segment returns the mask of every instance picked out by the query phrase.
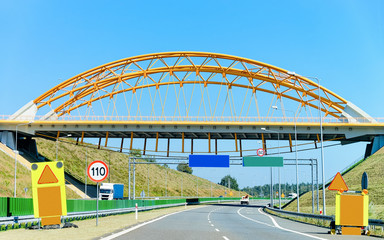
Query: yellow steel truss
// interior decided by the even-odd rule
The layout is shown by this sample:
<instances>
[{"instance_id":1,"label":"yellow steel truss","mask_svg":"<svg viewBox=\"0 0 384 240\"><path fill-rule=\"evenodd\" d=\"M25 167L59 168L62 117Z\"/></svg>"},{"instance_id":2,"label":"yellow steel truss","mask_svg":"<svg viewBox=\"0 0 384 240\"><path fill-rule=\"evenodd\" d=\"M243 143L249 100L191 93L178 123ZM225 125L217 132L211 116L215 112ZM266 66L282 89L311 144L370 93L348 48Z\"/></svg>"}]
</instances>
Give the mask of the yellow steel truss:
<instances>
[{"instance_id":1,"label":"yellow steel truss","mask_svg":"<svg viewBox=\"0 0 384 240\"><path fill-rule=\"evenodd\" d=\"M320 85L320 98L318 93L319 89L318 84L300 75L295 76L289 75L288 71L268 64L249 59L223 54L199 52L165 52L126 58L97 67L75 76L61 83L34 100L35 105L40 108L58 101L59 105L52 110L60 116L67 114L83 106L91 106L93 102L107 98L111 99L116 95L131 91L133 93L140 89L174 85L181 88L186 84L201 84L205 87L212 85L226 86L228 91L235 87L249 89L254 93L258 91L274 94L277 99L286 98L296 101L302 105L318 109L316 101L320 99L321 111L338 119L348 101ZM212 77L204 78L201 73L205 72L212 75L221 74L225 81L215 81ZM237 82L239 78L248 78L249 85L242 84ZM192 73L199 77L193 80L187 79ZM265 82L274 85L272 90L265 87ZM178 77L175 73L185 73L183 78ZM136 96L136 102L141 103L141 96ZM119 89L121 83L127 84L125 88ZM161 74L161 78L153 77L157 74ZM236 76L231 80L226 76ZM166 76L170 77L168 81L164 81ZM163 110L165 106L161 102ZM231 108L231 98L229 104ZM209 102L208 90L207 97Z\"/></svg>"}]
</instances>

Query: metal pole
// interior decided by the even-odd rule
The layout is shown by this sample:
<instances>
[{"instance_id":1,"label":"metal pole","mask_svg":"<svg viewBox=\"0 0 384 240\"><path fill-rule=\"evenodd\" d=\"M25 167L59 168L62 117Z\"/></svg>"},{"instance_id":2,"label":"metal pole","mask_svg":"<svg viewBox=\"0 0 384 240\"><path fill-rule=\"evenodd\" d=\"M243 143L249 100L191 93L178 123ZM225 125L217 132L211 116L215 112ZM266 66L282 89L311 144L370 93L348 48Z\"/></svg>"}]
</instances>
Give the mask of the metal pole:
<instances>
[{"instance_id":1,"label":"metal pole","mask_svg":"<svg viewBox=\"0 0 384 240\"><path fill-rule=\"evenodd\" d=\"M110 184L111 169L110 160L111 156L111 152L109 152L109 165L108 166L109 168L108 181Z\"/></svg>"},{"instance_id":2,"label":"metal pole","mask_svg":"<svg viewBox=\"0 0 384 240\"><path fill-rule=\"evenodd\" d=\"M325 166L324 159L323 140L323 133L322 120L322 116L320 104L321 103L320 88L320 79L316 78L318 77L312 77L318 81L319 102L318 105L319 109L320 125L321 144L321 152L322 170L322 176L323 194L323 215L326 215L326 209L325 190L325 179L324 168L325 170L324 164Z\"/></svg>"},{"instance_id":3,"label":"metal pole","mask_svg":"<svg viewBox=\"0 0 384 240\"><path fill-rule=\"evenodd\" d=\"M199 196L198 189L199 191L198 186L198 178L196 177L197 182L196 180L197 186L197 198Z\"/></svg>"},{"instance_id":4,"label":"metal pole","mask_svg":"<svg viewBox=\"0 0 384 240\"><path fill-rule=\"evenodd\" d=\"M314 174L313 163L313 159L311 159L311 169L312 185L312 213L314 213Z\"/></svg>"},{"instance_id":5,"label":"metal pole","mask_svg":"<svg viewBox=\"0 0 384 240\"><path fill-rule=\"evenodd\" d=\"M17 128L19 125L16 126L15 141L15 165L14 169L15 167L14 180L14 198L16 198L16 193L17 181L16 183L17 179Z\"/></svg>"},{"instance_id":6,"label":"metal pole","mask_svg":"<svg viewBox=\"0 0 384 240\"><path fill-rule=\"evenodd\" d=\"M151 196L149 194L149 165L147 165L147 194L148 196L147 197Z\"/></svg>"},{"instance_id":7,"label":"metal pole","mask_svg":"<svg viewBox=\"0 0 384 240\"><path fill-rule=\"evenodd\" d=\"M271 166L270 171L271 178L270 189L271 204L272 209L273 207L273 170Z\"/></svg>"},{"instance_id":8,"label":"metal pole","mask_svg":"<svg viewBox=\"0 0 384 240\"><path fill-rule=\"evenodd\" d=\"M97 182L97 202L96 206L97 204L96 209L96 226L98 226L98 210L99 206L98 208L99 204L99 182Z\"/></svg>"},{"instance_id":9,"label":"metal pole","mask_svg":"<svg viewBox=\"0 0 384 240\"><path fill-rule=\"evenodd\" d=\"M278 173L279 177L278 175L279 183L279 208L281 211L281 186L280 171L280 166L278 169ZM280 152L279 137L279 133L277 133L278 137L278 154L280 157Z\"/></svg>"},{"instance_id":10,"label":"metal pole","mask_svg":"<svg viewBox=\"0 0 384 240\"><path fill-rule=\"evenodd\" d=\"M182 177L181 188L181 196L183 196L183 175L182 173Z\"/></svg>"},{"instance_id":11,"label":"metal pole","mask_svg":"<svg viewBox=\"0 0 384 240\"><path fill-rule=\"evenodd\" d=\"M318 168L318 159L316 159L316 174L317 190L317 211L319 211L319 183Z\"/></svg>"},{"instance_id":12,"label":"metal pole","mask_svg":"<svg viewBox=\"0 0 384 240\"><path fill-rule=\"evenodd\" d=\"M129 169L128 176L128 183L129 181L128 186L128 199L131 200L131 161L129 156L128 155L129 162L128 171Z\"/></svg>"},{"instance_id":13,"label":"metal pole","mask_svg":"<svg viewBox=\"0 0 384 240\"><path fill-rule=\"evenodd\" d=\"M133 198L135 201L135 189L136 185L135 178L135 172L136 168L135 170L136 167L135 162L135 158L133 158Z\"/></svg>"},{"instance_id":14,"label":"metal pole","mask_svg":"<svg viewBox=\"0 0 384 240\"><path fill-rule=\"evenodd\" d=\"M58 137L56 140L56 161L58 161Z\"/></svg>"},{"instance_id":15,"label":"metal pole","mask_svg":"<svg viewBox=\"0 0 384 240\"><path fill-rule=\"evenodd\" d=\"M298 157L297 140L297 124L296 113L295 116L295 148L296 168L296 185L297 203L297 212L300 212L299 197L300 197L299 188L299 182L298 165Z\"/></svg>"},{"instance_id":16,"label":"metal pole","mask_svg":"<svg viewBox=\"0 0 384 240\"><path fill-rule=\"evenodd\" d=\"M87 195L87 180L88 176L87 175L87 152L88 148L86 148L85 159L85 198Z\"/></svg>"}]
</instances>

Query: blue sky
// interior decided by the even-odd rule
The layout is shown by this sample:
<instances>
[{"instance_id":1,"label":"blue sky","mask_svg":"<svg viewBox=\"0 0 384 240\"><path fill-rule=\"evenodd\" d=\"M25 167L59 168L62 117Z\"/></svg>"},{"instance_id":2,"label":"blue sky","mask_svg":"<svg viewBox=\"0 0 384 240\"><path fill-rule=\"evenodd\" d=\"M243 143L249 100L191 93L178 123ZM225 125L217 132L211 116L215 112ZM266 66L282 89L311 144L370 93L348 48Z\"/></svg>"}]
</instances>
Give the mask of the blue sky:
<instances>
[{"instance_id":1,"label":"blue sky","mask_svg":"<svg viewBox=\"0 0 384 240\"><path fill-rule=\"evenodd\" d=\"M384 117L384 109L381 105L384 100L383 90L384 86L382 71L384 67L384 2L380 0L364 1L350 0L338 1L148 1L46 1L2 1L0 11L1 36L0 41L0 81L1 85L0 98L0 115L10 115L29 101L68 78L102 64L127 57L150 53L170 51L201 51L222 53L244 57L264 62L304 75L321 77L322 85L350 101L374 117ZM332 168L325 174L328 178L364 153L365 144L356 144L326 150L326 162L333 163ZM241 174L239 169L231 168L229 172L238 178L241 186L245 186L256 179L257 183L269 182L263 170ZM221 170L209 171L195 169L198 175L218 181L223 176ZM310 157L319 157L318 152L301 154ZM348 153L341 156L340 152Z\"/></svg>"}]
</instances>

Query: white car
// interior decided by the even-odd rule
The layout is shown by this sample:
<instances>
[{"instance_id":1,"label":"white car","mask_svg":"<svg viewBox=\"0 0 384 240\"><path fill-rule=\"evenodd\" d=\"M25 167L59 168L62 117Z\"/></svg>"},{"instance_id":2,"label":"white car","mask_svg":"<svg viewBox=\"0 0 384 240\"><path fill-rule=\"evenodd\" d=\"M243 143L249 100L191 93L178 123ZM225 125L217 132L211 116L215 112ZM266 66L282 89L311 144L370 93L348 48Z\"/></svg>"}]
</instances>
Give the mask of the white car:
<instances>
[{"instance_id":1,"label":"white car","mask_svg":"<svg viewBox=\"0 0 384 240\"><path fill-rule=\"evenodd\" d=\"M246 195L242 197L240 201L241 205L245 204L243 205L249 205L249 197L250 196Z\"/></svg>"}]
</instances>

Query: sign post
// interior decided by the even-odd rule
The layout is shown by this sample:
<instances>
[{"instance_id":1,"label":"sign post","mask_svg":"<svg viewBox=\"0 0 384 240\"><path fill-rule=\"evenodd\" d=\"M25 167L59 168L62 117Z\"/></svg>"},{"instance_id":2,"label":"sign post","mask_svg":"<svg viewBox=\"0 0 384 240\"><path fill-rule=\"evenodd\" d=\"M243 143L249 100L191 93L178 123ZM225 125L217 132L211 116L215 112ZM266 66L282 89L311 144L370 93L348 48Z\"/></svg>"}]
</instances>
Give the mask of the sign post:
<instances>
[{"instance_id":1,"label":"sign post","mask_svg":"<svg viewBox=\"0 0 384 240\"><path fill-rule=\"evenodd\" d=\"M108 167L103 161L101 161L97 160L90 163L90 164L88 167L87 172L88 176L92 181L97 182L97 193L96 212L96 226L98 226L98 213L99 189L99 182L100 182L104 181L107 177L109 172Z\"/></svg>"}]
</instances>

